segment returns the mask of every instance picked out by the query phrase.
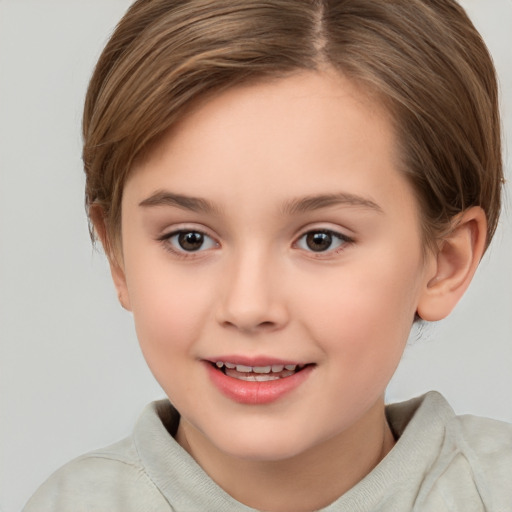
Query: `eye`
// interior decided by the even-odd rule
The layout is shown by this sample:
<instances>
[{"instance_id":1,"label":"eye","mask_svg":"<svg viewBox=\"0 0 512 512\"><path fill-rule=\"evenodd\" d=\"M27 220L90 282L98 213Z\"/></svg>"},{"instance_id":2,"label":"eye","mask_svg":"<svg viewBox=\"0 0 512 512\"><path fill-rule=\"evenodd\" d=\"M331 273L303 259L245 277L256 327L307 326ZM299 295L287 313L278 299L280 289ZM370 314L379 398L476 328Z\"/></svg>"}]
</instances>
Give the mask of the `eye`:
<instances>
[{"instance_id":1,"label":"eye","mask_svg":"<svg viewBox=\"0 0 512 512\"><path fill-rule=\"evenodd\" d=\"M339 233L329 230L311 230L300 237L295 245L301 249L318 253L336 250L348 242L351 242L351 239Z\"/></svg>"},{"instance_id":2,"label":"eye","mask_svg":"<svg viewBox=\"0 0 512 512\"><path fill-rule=\"evenodd\" d=\"M166 242L173 251L181 253L188 253L201 251L214 248L218 246L217 242L203 232L194 230L180 230L164 236L162 240Z\"/></svg>"}]
</instances>

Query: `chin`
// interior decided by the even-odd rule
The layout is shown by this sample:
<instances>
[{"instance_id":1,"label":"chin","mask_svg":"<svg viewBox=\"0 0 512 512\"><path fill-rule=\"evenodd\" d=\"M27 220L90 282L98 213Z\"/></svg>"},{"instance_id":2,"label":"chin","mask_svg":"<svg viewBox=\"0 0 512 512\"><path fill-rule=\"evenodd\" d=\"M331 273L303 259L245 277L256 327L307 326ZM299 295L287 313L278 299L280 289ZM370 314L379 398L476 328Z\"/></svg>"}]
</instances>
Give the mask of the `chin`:
<instances>
[{"instance_id":1,"label":"chin","mask_svg":"<svg viewBox=\"0 0 512 512\"><path fill-rule=\"evenodd\" d=\"M231 457L248 461L273 462L282 461L296 457L321 443L323 439L308 439L300 431L292 432L285 426L278 427L268 428L238 429L214 433L209 440L221 451Z\"/></svg>"},{"instance_id":2,"label":"chin","mask_svg":"<svg viewBox=\"0 0 512 512\"><path fill-rule=\"evenodd\" d=\"M291 459L299 455L302 450L295 444L284 445L281 441L274 443L239 443L226 447L225 453L232 457L248 461L259 462L276 462Z\"/></svg>"}]
</instances>

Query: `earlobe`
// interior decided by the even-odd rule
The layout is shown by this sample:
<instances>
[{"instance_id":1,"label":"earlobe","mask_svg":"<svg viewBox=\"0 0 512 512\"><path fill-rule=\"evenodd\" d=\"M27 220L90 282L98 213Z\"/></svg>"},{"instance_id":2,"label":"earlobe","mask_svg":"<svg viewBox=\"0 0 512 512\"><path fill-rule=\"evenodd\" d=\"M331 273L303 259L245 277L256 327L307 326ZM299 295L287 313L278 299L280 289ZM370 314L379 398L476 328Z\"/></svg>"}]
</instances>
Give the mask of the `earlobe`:
<instances>
[{"instance_id":1,"label":"earlobe","mask_svg":"<svg viewBox=\"0 0 512 512\"><path fill-rule=\"evenodd\" d=\"M118 264L116 260L111 260L109 257L109 262L111 273L112 278L118 295L118 299L122 307L127 311L131 311L131 307L129 297L124 270L120 264Z\"/></svg>"},{"instance_id":2,"label":"earlobe","mask_svg":"<svg viewBox=\"0 0 512 512\"><path fill-rule=\"evenodd\" d=\"M417 313L425 321L437 321L446 317L454 308L470 284L485 249L487 225L485 213L480 207L472 207L463 212L454 219L450 232L440 242L437 254L433 256L435 260L434 271L426 283L418 304Z\"/></svg>"},{"instance_id":3,"label":"earlobe","mask_svg":"<svg viewBox=\"0 0 512 512\"><path fill-rule=\"evenodd\" d=\"M119 250L116 250L115 243L109 239L108 231L106 227L103 209L97 205L90 206L89 216L93 224L95 232L100 240L109 263L112 279L118 295L118 299L122 307L131 312L131 308L125 274L123 266L122 259L119 254Z\"/></svg>"}]
</instances>

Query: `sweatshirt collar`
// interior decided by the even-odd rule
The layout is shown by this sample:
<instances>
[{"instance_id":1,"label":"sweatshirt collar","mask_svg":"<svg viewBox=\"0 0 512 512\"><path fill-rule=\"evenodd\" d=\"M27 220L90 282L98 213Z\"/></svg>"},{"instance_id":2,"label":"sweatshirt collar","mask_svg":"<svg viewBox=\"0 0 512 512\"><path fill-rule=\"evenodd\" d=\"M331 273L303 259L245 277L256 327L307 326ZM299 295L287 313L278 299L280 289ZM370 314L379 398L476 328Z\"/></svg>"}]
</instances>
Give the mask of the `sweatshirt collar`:
<instances>
[{"instance_id":1,"label":"sweatshirt collar","mask_svg":"<svg viewBox=\"0 0 512 512\"><path fill-rule=\"evenodd\" d=\"M349 510L353 512L368 512L383 504L398 491L401 495L401 502L410 501L412 507L419 487L429 469L433 465L442 445L446 425L455 414L444 398L438 392L430 392L423 396L404 402L387 406L386 415L391 428L398 440L394 447L374 469L354 487L320 512L337 512ZM217 485L173 438L179 423L179 414L167 399L151 403L146 407L135 426L133 438L141 460L148 474L176 512L195 510L207 510L211 512L256 512L254 508L247 507L233 498Z\"/></svg>"}]
</instances>

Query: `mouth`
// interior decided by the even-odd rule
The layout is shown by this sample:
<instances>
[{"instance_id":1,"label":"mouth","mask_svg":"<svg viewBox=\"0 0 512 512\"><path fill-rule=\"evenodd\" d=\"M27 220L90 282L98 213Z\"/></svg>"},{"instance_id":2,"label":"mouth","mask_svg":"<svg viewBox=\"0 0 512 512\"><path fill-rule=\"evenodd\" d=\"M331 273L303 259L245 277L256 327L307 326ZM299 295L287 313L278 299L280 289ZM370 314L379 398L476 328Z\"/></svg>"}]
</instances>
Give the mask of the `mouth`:
<instances>
[{"instance_id":1,"label":"mouth","mask_svg":"<svg viewBox=\"0 0 512 512\"><path fill-rule=\"evenodd\" d=\"M302 364L290 361L276 360L271 360L267 358L247 359L241 356L235 356L228 358L204 360L211 383L227 398L238 403L248 405L263 405L273 403L290 394L305 383L311 375L316 363Z\"/></svg>"},{"instance_id":2,"label":"mouth","mask_svg":"<svg viewBox=\"0 0 512 512\"><path fill-rule=\"evenodd\" d=\"M270 364L263 366L250 366L224 361L216 361L215 363L209 362L215 369L221 372L225 375L242 381L251 382L265 382L283 379L290 377L302 371L307 367L313 366L310 364Z\"/></svg>"}]
</instances>

